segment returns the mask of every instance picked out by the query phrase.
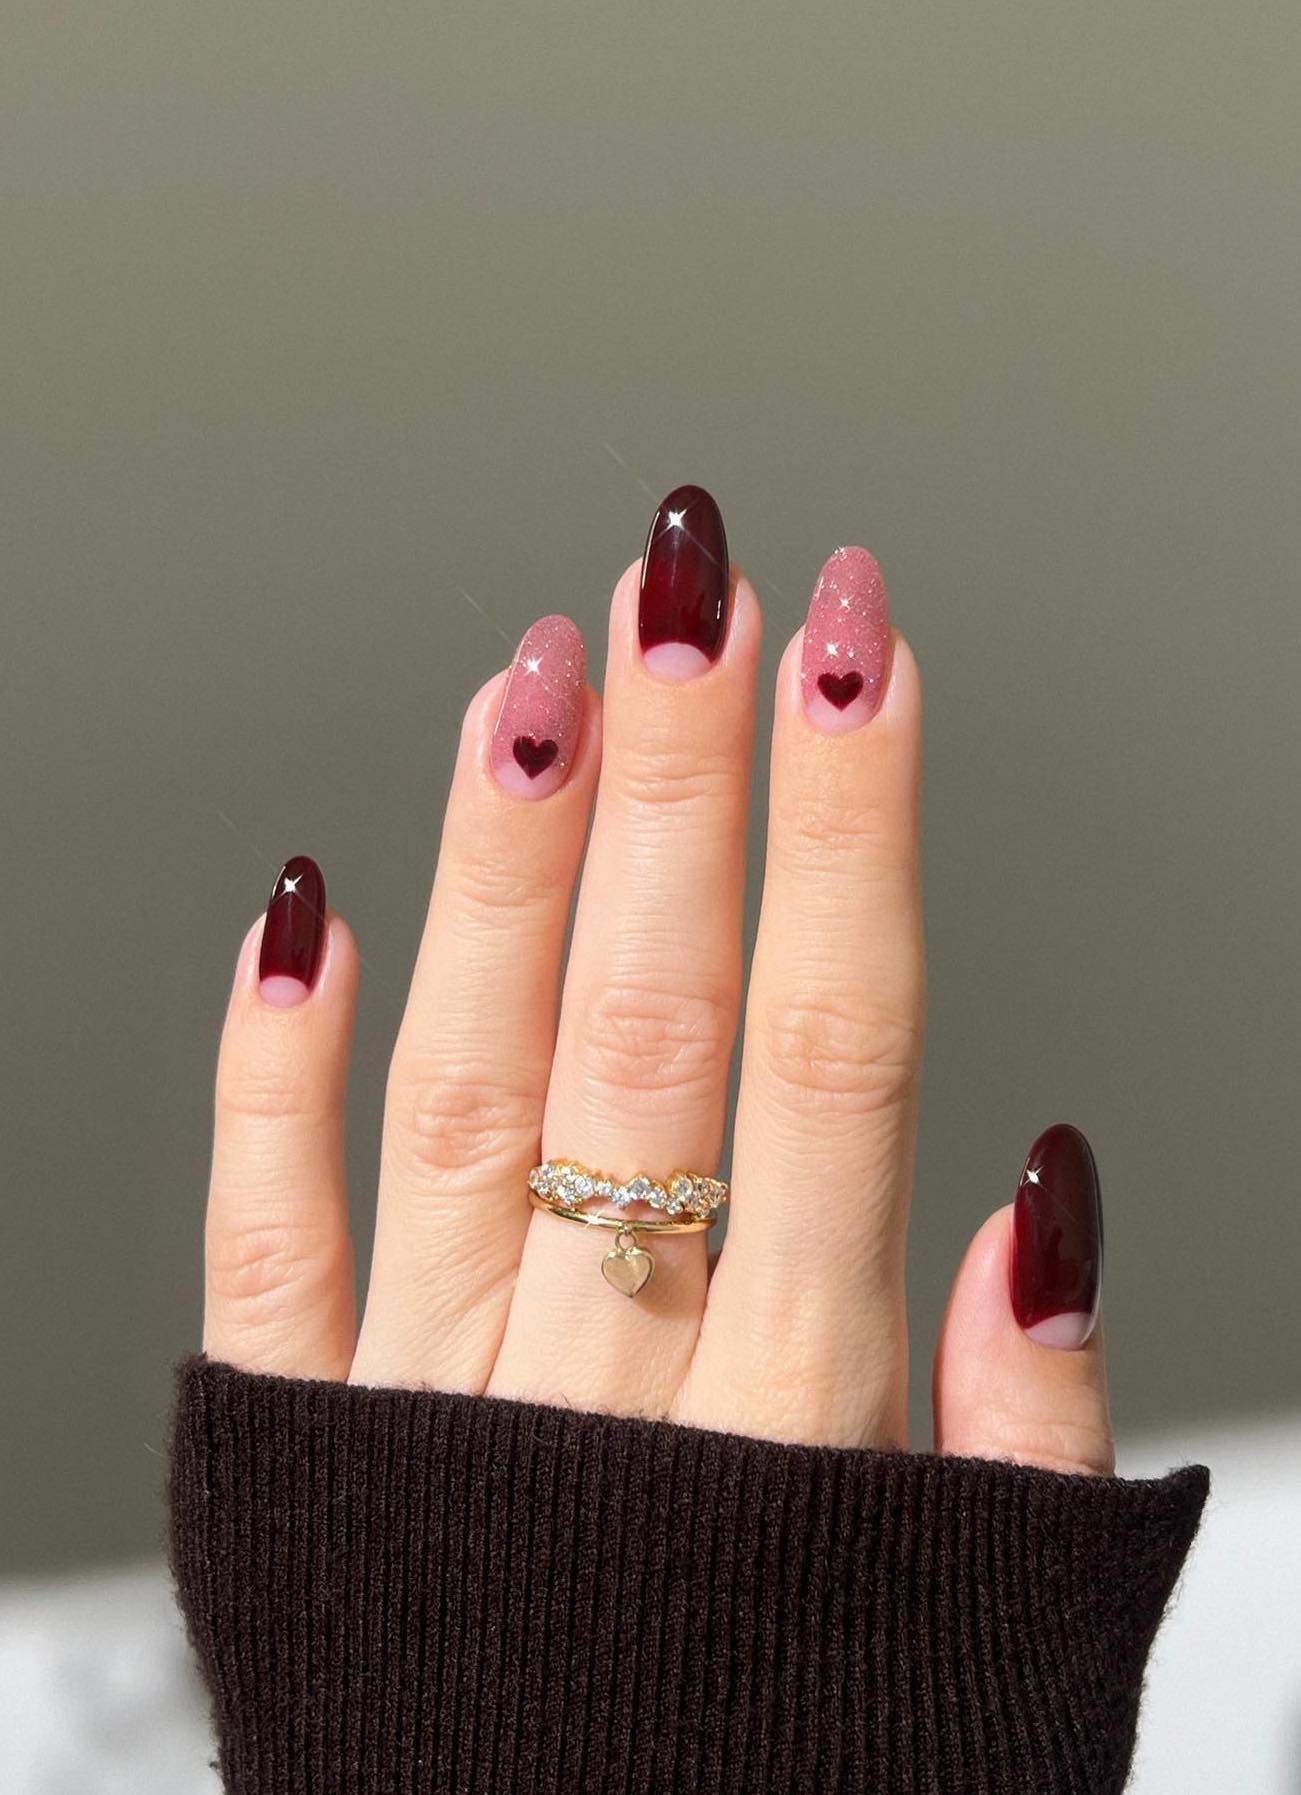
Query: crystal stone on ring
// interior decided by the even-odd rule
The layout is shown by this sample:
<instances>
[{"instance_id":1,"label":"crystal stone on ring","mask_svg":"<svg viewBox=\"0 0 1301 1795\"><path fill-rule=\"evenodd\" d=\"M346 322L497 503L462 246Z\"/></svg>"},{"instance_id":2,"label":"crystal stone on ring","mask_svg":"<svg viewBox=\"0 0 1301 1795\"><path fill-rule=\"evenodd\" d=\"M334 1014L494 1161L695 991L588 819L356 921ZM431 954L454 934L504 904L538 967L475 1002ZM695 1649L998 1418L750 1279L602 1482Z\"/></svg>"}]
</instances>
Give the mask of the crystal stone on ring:
<instances>
[{"instance_id":1,"label":"crystal stone on ring","mask_svg":"<svg viewBox=\"0 0 1301 1795\"><path fill-rule=\"evenodd\" d=\"M691 1178L685 1174L679 1173L672 1178L669 1185L670 1197L667 1207L668 1214L677 1215L690 1206L694 1193L694 1186Z\"/></svg>"}]
</instances>

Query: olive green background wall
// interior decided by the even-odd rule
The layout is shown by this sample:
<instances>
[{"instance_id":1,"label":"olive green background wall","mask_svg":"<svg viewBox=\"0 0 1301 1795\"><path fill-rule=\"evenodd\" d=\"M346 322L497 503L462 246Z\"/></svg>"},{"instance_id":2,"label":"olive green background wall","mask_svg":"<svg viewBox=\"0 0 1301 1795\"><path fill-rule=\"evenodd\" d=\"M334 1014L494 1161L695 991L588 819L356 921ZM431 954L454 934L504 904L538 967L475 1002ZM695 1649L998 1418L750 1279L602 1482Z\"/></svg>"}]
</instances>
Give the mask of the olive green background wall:
<instances>
[{"instance_id":1,"label":"olive green background wall","mask_svg":"<svg viewBox=\"0 0 1301 1795\"><path fill-rule=\"evenodd\" d=\"M1108 1335L1122 1431L1297 1408L1296 945L1297 476L1301 443L1301 23L1293 1L686 6L9 2L0 57L0 680L4 967L0 1024L4 1557L10 1569L82 1565L157 1550L170 1364L197 1341L210 1073L234 950L287 852L316 854L367 960L353 1099L354 1207L365 1250L383 1068L415 948L460 706L538 612L569 609L601 662L607 589L639 548L655 499L680 480L709 484L767 608L769 674L827 550L848 539L877 551L928 686L927 882L933 1001L914 1238L918 1418L938 1308L969 1233L1013 1188L1024 1146L1047 1121L1069 1116L1095 1139L1108 1196Z\"/></svg>"}]
</instances>

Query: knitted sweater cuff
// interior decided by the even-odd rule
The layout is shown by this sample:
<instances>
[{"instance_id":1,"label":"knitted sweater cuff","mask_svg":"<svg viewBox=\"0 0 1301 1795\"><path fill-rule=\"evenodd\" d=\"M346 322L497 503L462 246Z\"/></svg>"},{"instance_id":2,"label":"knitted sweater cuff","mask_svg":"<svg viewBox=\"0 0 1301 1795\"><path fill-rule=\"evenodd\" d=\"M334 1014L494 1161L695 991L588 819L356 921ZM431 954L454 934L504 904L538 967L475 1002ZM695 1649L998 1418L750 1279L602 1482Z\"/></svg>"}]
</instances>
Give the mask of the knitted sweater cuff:
<instances>
[{"instance_id":1,"label":"knitted sweater cuff","mask_svg":"<svg viewBox=\"0 0 1301 1795\"><path fill-rule=\"evenodd\" d=\"M785 1445L675 1425L431 1391L350 1386L245 1372L196 1354L179 1364L169 1463L172 1565L181 1607L212 1701L220 1770L229 1795L384 1795L397 1791L802 1795L806 1793L1112 1795L1127 1779L1146 1654L1201 1516L1208 1473L1189 1466L1154 1482L1069 1476L989 1461Z\"/></svg>"}]
</instances>

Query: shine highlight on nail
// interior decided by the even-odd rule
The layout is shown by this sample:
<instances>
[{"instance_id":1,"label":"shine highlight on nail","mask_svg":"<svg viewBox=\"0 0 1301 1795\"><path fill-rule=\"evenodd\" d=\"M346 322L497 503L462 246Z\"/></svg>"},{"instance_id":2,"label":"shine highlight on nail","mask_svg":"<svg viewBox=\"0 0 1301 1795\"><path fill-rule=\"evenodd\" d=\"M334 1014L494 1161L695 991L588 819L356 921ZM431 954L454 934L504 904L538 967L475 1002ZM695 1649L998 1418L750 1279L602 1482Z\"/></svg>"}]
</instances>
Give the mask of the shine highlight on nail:
<instances>
[{"instance_id":1,"label":"shine highlight on nail","mask_svg":"<svg viewBox=\"0 0 1301 1795\"><path fill-rule=\"evenodd\" d=\"M643 557L639 599L639 639L645 665L656 677L674 681L687 680L706 672L721 653L726 638L730 593L728 548L721 512L710 494L698 486L684 485L671 492L658 507L651 525Z\"/></svg>"},{"instance_id":2,"label":"shine highlight on nail","mask_svg":"<svg viewBox=\"0 0 1301 1795\"><path fill-rule=\"evenodd\" d=\"M490 763L499 785L516 797L538 800L560 789L571 770L581 728L586 674L584 641L577 625L564 615L549 615L534 623L523 636L508 675L492 736Z\"/></svg>"},{"instance_id":3,"label":"shine highlight on nail","mask_svg":"<svg viewBox=\"0 0 1301 1795\"><path fill-rule=\"evenodd\" d=\"M287 861L276 878L267 907L259 954L259 988L262 999L274 1008L292 1008L307 1000L319 970L325 934L326 903L324 879L318 864L308 856L296 856Z\"/></svg>"},{"instance_id":4,"label":"shine highlight on nail","mask_svg":"<svg viewBox=\"0 0 1301 1795\"><path fill-rule=\"evenodd\" d=\"M1100 1185L1094 1156L1085 1135L1069 1124L1057 1123L1040 1135L1028 1153L1014 1200L1010 1298L1017 1323L1036 1344L1059 1349L1077 1349L1086 1343L1095 1328L1100 1303L1102 1258L1102 1218Z\"/></svg>"},{"instance_id":5,"label":"shine highlight on nail","mask_svg":"<svg viewBox=\"0 0 1301 1795\"><path fill-rule=\"evenodd\" d=\"M804 628L800 672L802 696L807 716L818 728L831 733L845 733L870 720L879 708L887 679L890 639L889 607L882 575L874 557L865 549L851 546L837 549L825 563L816 582Z\"/></svg>"}]
</instances>

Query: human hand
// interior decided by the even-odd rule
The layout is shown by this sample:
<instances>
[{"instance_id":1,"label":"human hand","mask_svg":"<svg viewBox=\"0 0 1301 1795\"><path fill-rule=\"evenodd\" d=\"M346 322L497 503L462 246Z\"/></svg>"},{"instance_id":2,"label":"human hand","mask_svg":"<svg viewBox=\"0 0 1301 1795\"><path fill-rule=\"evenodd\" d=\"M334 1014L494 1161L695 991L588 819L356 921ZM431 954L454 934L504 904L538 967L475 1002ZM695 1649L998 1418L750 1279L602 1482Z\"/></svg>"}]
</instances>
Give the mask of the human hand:
<instances>
[{"instance_id":1,"label":"human hand","mask_svg":"<svg viewBox=\"0 0 1301 1795\"><path fill-rule=\"evenodd\" d=\"M822 570L806 624L787 647L777 674L763 910L748 982L728 1234L712 1274L704 1232L653 1242L655 1276L629 1301L597 1275L608 1236L529 1207L527 1173L546 1155L630 1175L715 1170L722 1153L730 1056L741 1007L744 859L761 622L755 590L729 563L718 509L699 488L679 488L656 512L642 569L629 567L613 592L604 702L586 685L581 635L566 618L547 617L527 632L512 668L487 682L466 710L429 913L388 1080L373 1260L363 1323L357 1330L343 1150L343 1102L359 966L355 945L310 860L291 861L241 951L221 1048L207 1233L206 1354L250 1370L378 1385L413 1385L654 1417L785 1441L882 1448L906 1445L905 1247L924 1018L924 976L918 858L920 688L908 644L891 628L877 565L863 549L839 549ZM1102 1229L1092 1157L1077 1131L1059 1126L1034 1143L1016 1197L977 1233L955 1282L935 1359L936 1448L1080 1472L1110 1472L1113 1462L1097 1304ZM595 803L568 965L561 967L567 916Z\"/></svg>"}]
</instances>

